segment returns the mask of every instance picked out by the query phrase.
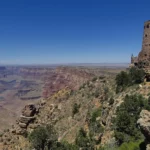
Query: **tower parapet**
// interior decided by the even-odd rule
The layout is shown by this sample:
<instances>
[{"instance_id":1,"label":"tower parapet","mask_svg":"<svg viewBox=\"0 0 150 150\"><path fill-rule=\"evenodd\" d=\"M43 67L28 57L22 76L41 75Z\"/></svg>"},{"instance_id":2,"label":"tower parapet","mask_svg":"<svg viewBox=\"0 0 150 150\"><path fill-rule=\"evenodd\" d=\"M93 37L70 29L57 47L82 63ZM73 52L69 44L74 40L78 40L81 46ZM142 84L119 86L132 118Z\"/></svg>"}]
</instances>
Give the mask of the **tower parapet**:
<instances>
[{"instance_id":1,"label":"tower parapet","mask_svg":"<svg viewBox=\"0 0 150 150\"><path fill-rule=\"evenodd\" d=\"M132 53L131 58L131 66L137 66L138 62L138 57L134 57Z\"/></svg>"}]
</instances>

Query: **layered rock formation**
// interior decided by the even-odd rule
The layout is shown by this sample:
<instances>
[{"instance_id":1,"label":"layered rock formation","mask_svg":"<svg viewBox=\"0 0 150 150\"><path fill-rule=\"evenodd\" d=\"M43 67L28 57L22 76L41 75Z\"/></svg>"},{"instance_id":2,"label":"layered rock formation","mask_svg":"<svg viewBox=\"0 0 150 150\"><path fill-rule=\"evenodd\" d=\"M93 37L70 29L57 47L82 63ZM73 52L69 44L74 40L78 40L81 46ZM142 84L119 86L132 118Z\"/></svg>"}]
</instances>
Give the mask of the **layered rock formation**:
<instances>
[{"instance_id":1,"label":"layered rock formation","mask_svg":"<svg viewBox=\"0 0 150 150\"><path fill-rule=\"evenodd\" d=\"M48 75L50 75L52 72L53 74L54 68L44 67L23 67L18 70L18 74L25 78L29 78L32 79L30 78L35 79L42 79Z\"/></svg>"},{"instance_id":2,"label":"layered rock formation","mask_svg":"<svg viewBox=\"0 0 150 150\"><path fill-rule=\"evenodd\" d=\"M94 75L94 74L85 69L78 68L72 67L59 67L55 69L55 71L48 76L43 79L44 83L45 83L43 89L43 97L46 98L50 96L54 93L62 89L67 87L73 90L77 89L82 84L93 77Z\"/></svg>"},{"instance_id":3,"label":"layered rock formation","mask_svg":"<svg viewBox=\"0 0 150 150\"><path fill-rule=\"evenodd\" d=\"M68 87L73 90L76 89L83 83L94 76L94 73L88 69L84 68L76 67L56 67L58 68L52 67L16 67L12 68L8 68L13 71L14 70L16 70L17 71L13 73L21 77L26 80L22 80L16 87L25 87L25 90L29 90L29 88L31 84L36 86L34 81L31 80L38 80L42 86L43 91L41 95L34 96L36 95L34 93L33 99L39 98L42 96L45 98L49 97L50 96L54 93L58 91L63 88ZM20 97L24 100L32 99L32 96L28 96L27 98L23 96L24 97ZM18 91L18 95L21 94L25 93L24 92L20 93Z\"/></svg>"},{"instance_id":4,"label":"layered rock formation","mask_svg":"<svg viewBox=\"0 0 150 150\"><path fill-rule=\"evenodd\" d=\"M37 110L35 106L36 105L30 104L28 105L26 105L22 111L22 113L19 118L16 122L17 124L13 129L12 131L13 133L21 135L24 134L30 122L31 123L33 120L34 122L36 111L37 113Z\"/></svg>"},{"instance_id":5,"label":"layered rock formation","mask_svg":"<svg viewBox=\"0 0 150 150\"><path fill-rule=\"evenodd\" d=\"M34 106L36 105L30 104L28 105L27 105L23 108L22 113L19 118L19 119L16 120L16 124L12 126L12 128L8 130L4 131L3 135L0 138L0 142L2 142L3 148L1 148L1 144L0 143L0 148L4 150L7 149L5 150L10 150L19 149L17 146L17 144L18 140L25 136L26 136L28 127L35 119L37 117L35 116L38 111L38 109ZM16 143L16 147L12 147L13 143Z\"/></svg>"},{"instance_id":6,"label":"layered rock formation","mask_svg":"<svg viewBox=\"0 0 150 150\"><path fill-rule=\"evenodd\" d=\"M18 89L18 93L16 94L20 99L24 100L37 99L43 96L45 98L49 97L50 96L61 89L68 87L73 90L75 90L79 88L81 84L92 78L96 75L98 74L99 76L100 72L99 69L79 67L56 67L58 68L52 67L35 67L37 66L32 67L28 67L24 66L25 67L9 67L5 69L7 73L11 72L11 75L17 75L17 77L21 77L23 79L15 84L14 82L18 80L14 80L13 85L13 89ZM32 89L35 89L35 87L40 87L41 84L41 88L37 89L39 90L43 89L42 90L42 93L40 90L38 93L32 92ZM6 86L8 83L6 82L2 89L3 90L7 89ZM101 70L101 74L105 74L105 70L103 73Z\"/></svg>"}]
</instances>

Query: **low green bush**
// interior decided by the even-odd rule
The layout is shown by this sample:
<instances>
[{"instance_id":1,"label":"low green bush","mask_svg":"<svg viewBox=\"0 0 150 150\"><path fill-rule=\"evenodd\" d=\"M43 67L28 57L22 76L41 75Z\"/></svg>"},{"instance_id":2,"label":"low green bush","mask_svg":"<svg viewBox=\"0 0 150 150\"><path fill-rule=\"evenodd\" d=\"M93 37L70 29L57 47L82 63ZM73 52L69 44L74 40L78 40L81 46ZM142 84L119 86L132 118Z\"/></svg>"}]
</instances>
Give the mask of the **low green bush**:
<instances>
[{"instance_id":1,"label":"low green bush","mask_svg":"<svg viewBox=\"0 0 150 150\"><path fill-rule=\"evenodd\" d=\"M28 138L29 138L30 143L31 141L31 146L37 150L43 150L47 149L50 150L52 147L52 149L56 147L57 142L57 138L58 138L56 133L52 125L45 125L47 126L42 126L37 128L31 132L31 133Z\"/></svg>"},{"instance_id":2,"label":"low green bush","mask_svg":"<svg viewBox=\"0 0 150 150\"><path fill-rule=\"evenodd\" d=\"M95 82L97 79L97 77L94 77L92 80L92 82Z\"/></svg>"},{"instance_id":3,"label":"low green bush","mask_svg":"<svg viewBox=\"0 0 150 150\"><path fill-rule=\"evenodd\" d=\"M114 103L114 98L112 96L109 100L109 105L113 105Z\"/></svg>"},{"instance_id":4,"label":"low green bush","mask_svg":"<svg viewBox=\"0 0 150 150\"><path fill-rule=\"evenodd\" d=\"M68 143L69 142L64 141L63 142L59 142L57 143L57 147L56 147L52 150L79 150L79 147L77 145Z\"/></svg>"},{"instance_id":5,"label":"low green bush","mask_svg":"<svg viewBox=\"0 0 150 150\"><path fill-rule=\"evenodd\" d=\"M116 93L123 91L126 87L136 84L139 84L143 82L144 80L145 75L144 70L136 68L137 67L134 67L130 68L128 72L122 71L118 74L117 75L115 81L116 79L116 85L117 85L116 89Z\"/></svg>"},{"instance_id":6,"label":"low green bush","mask_svg":"<svg viewBox=\"0 0 150 150\"><path fill-rule=\"evenodd\" d=\"M97 117L100 117L101 115L101 111L102 111L100 107L96 109L95 109L92 114L91 117L90 121L93 122L95 122Z\"/></svg>"},{"instance_id":7,"label":"low green bush","mask_svg":"<svg viewBox=\"0 0 150 150\"><path fill-rule=\"evenodd\" d=\"M132 142L126 143L126 142L121 145L122 146L117 146L116 144L112 145L107 145L102 148L98 149L101 150L146 150L146 148L145 143L140 140L138 141Z\"/></svg>"},{"instance_id":8,"label":"low green bush","mask_svg":"<svg viewBox=\"0 0 150 150\"><path fill-rule=\"evenodd\" d=\"M120 145L125 142L136 141L142 139L142 135L137 125L137 121L140 113L142 109L146 109L150 110L150 106L148 104L148 100L146 99L141 95L132 95L130 96L126 95L126 96L123 103L119 106L116 112L116 118L114 119L114 123L115 137L119 144Z\"/></svg>"},{"instance_id":9,"label":"low green bush","mask_svg":"<svg viewBox=\"0 0 150 150\"><path fill-rule=\"evenodd\" d=\"M80 105L76 103L74 103L72 110L72 114L73 116L77 113L79 112Z\"/></svg>"},{"instance_id":10,"label":"low green bush","mask_svg":"<svg viewBox=\"0 0 150 150\"><path fill-rule=\"evenodd\" d=\"M76 145L80 148L78 149L82 148L80 149L85 150L91 149L89 150L94 150L94 144L91 138L87 136L87 133L86 132L82 127L79 131L78 135L77 135L75 143L76 143Z\"/></svg>"},{"instance_id":11,"label":"low green bush","mask_svg":"<svg viewBox=\"0 0 150 150\"><path fill-rule=\"evenodd\" d=\"M144 143L141 141L137 141L135 142L124 143L117 149L120 150L146 150L146 146L142 144Z\"/></svg>"}]
</instances>

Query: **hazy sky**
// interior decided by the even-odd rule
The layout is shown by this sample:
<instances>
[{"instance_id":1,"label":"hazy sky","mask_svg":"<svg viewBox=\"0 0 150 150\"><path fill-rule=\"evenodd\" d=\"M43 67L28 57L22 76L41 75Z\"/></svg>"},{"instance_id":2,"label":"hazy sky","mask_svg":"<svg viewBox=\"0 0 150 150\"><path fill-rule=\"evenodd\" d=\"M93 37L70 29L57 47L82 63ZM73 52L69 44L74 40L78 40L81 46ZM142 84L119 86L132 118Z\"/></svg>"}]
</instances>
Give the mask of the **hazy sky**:
<instances>
[{"instance_id":1,"label":"hazy sky","mask_svg":"<svg viewBox=\"0 0 150 150\"><path fill-rule=\"evenodd\" d=\"M150 0L1 0L0 3L0 63L12 64L39 64L62 63L106 63L104 62L112 63L129 62L130 60L131 53L137 55L141 48L142 43L143 25L145 21L150 19Z\"/></svg>"}]
</instances>

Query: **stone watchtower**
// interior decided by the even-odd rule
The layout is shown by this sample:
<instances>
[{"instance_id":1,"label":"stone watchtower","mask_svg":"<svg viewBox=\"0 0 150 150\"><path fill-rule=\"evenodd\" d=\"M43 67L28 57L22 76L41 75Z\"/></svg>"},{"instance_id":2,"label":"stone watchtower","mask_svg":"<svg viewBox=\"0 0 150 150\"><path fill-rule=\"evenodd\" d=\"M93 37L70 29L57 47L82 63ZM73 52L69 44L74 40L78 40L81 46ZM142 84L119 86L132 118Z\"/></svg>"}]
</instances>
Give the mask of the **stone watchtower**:
<instances>
[{"instance_id":1,"label":"stone watchtower","mask_svg":"<svg viewBox=\"0 0 150 150\"><path fill-rule=\"evenodd\" d=\"M144 24L144 31L143 38L142 49L138 56L138 62L142 62L146 63L150 62L150 19L148 22L147 20ZM146 67L148 64L146 65L145 63Z\"/></svg>"},{"instance_id":2,"label":"stone watchtower","mask_svg":"<svg viewBox=\"0 0 150 150\"><path fill-rule=\"evenodd\" d=\"M144 72L150 72L150 19L148 22L147 20L144 24L144 31L143 36L142 49L139 54L138 57L133 57L132 55L131 60L131 66L136 66L140 68L142 68L146 71Z\"/></svg>"}]
</instances>

